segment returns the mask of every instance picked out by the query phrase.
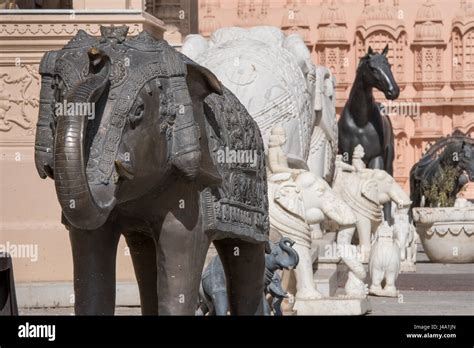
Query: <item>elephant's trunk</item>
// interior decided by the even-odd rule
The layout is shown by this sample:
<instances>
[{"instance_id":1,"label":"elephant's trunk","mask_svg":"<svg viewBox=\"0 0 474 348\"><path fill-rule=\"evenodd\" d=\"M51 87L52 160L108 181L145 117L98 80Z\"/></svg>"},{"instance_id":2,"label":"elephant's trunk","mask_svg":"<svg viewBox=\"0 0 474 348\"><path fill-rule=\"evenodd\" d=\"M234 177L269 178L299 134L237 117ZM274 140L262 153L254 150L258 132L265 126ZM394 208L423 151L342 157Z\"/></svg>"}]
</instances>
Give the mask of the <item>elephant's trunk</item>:
<instances>
[{"instance_id":1,"label":"elephant's trunk","mask_svg":"<svg viewBox=\"0 0 474 348\"><path fill-rule=\"evenodd\" d=\"M86 176L85 135L88 119L88 115L71 115L66 113L58 117L55 141L54 168L56 191L64 215L69 222L77 228L89 230L98 228L104 224L115 204L115 197L113 196L107 201L107 197L100 196L100 201L94 198L95 189L91 190ZM91 61L90 70L91 74L84 80L76 85L68 94L66 98L68 105L79 105L75 103L96 103L108 85L110 68L110 59L104 55L100 55L96 49L92 49L89 53Z\"/></svg>"},{"instance_id":2,"label":"elephant's trunk","mask_svg":"<svg viewBox=\"0 0 474 348\"><path fill-rule=\"evenodd\" d=\"M337 196L332 194L326 199L324 201L322 208L323 213L330 219L342 226L352 225L352 224L356 223L357 219L349 206Z\"/></svg>"},{"instance_id":3,"label":"elephant's trunk","mask_svg":"<svg viewBox=\"0 0 474 348\"><path fill-rule=\"evenodd\" d=\"M401 256L401 261L405 261L406 259L406 247L402 246L400 246Z\"/></svg>"},{"instance_id":4,"label":"elephant's trunk","mask_svg":"<svg viewBox=\"0 0 474 348\"><path fill-rule=\"evenodd\" d=\"M409 197L404 191L398 184L394 182L393 186L390 190L389 192L389 196L392 201L396 203L399 209L404 209L409 208L412 202L411 201Z\"/></svg>"},{"instance_id":5,"label":"elephant's trunk","mask_svg":"<svg viewBox=\"0 0 474 348\"><path fill-rule=\"evenodd\" d=\"M282 238L279 242L279 247L289 256L283 260L279 260L279 264L282 268L287 269L292 269L296 267L298 265L299 261L299 256L296 250L292 248L293 243L295 242L290 239L285 237L286 238Z\"/></svg>"}]
</instances>

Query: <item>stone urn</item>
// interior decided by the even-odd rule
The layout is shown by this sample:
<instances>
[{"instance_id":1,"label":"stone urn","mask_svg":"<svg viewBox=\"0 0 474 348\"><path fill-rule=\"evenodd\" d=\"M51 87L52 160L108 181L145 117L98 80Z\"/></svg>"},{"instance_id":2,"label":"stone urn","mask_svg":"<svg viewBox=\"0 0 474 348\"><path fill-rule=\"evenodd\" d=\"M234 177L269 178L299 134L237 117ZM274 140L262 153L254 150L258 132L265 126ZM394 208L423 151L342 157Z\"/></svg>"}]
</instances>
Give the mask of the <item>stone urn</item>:
<instances>
[{"instance_id":1,"label":"stone urn","mask_svg":"<svg viewBox=\"0 0 474 348\"><path fill-rule=\"evenodd\" d=\"M413 216L417 231L425 251L431 262L438 263L474 263L474 206L469 206L465 207L427 208L413 208Z\"/></svg>"}]
</instances>

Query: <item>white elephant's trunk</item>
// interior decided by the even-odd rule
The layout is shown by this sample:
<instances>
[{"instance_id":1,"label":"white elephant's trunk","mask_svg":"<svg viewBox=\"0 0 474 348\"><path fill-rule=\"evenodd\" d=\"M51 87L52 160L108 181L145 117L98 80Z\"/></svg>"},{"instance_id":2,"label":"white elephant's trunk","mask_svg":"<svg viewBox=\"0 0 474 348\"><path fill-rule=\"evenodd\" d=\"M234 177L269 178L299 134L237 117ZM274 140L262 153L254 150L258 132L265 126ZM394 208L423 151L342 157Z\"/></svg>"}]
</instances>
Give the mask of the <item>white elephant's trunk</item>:
<instances>
[{"instance_id":1,"label":"white elephant's trunk","mask_svg":"<svg viewBox=\"0 0 474 348\"><path fill-rule=\"evenodd\" d=\"M358 260L357 256L356 247L351 244L353 235L355 231L355 227L353 226L351 227L343 228L338 232L337 239L337 243L339 252L342 259L349 269L351 271L361 280L365 279L366 275L365 269L362 263Z\"/></svg>"}]
</instances>

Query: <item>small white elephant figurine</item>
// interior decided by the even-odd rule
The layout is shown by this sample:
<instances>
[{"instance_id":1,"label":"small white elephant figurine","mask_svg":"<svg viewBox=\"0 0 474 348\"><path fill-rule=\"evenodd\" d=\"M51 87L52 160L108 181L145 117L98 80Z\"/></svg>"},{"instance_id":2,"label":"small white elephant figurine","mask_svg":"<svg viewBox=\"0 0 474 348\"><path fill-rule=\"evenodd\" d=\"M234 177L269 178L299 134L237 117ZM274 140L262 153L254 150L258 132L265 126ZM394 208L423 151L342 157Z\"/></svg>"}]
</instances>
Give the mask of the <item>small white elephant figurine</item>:
<instances>
[{"instance_id":1,"label":"small white elephant figurine","mask_svg":"<svg viewBox=\"0 0 474 348\"><path fill-rule=\"evenodd\" d=\"M369 290L369 294L377 296L390 297L398 297L398 292L395 283L400 271L401 257L400 248L397 240L394 239L394 228L389 226L387 222L380 225L375 234L375 240L370 254L369 269L371 280L371 284ZM382 287L382 282L385 281L384 287Z\"/></svg>"},{"instance_id":2,"label":"small white elephant figurine","mask_svg":"<svg viewBox=\"0 0 474 348\"><path fill-rule=\"evenodd\" d=\"M347 204L335 194L325 180L309 172L303 172L294 179L276 183L269 180L269 210L271 230L275 231L282 236L290 238L295 241L294 249L299 253L300 262L295 270L296 280L296 299L314 299L321 298L322 294L317 291L314 284L311 252L311 237L310 224L316 224L327 218L335 221L340 225L353 225L356 221L355 215Z\"/></svg>"},{"instance_id":3,"label":"small white elephant figurine","mask_svg":"<svg viewBox=\"0 0 474 348\"><path fill-rule=\"evenodd\" d=\"M394 234L395 238L399 244L401 255L401 272L412 272L416 270L416 257L417 247L416 242L418 237L413 222L409 222L408 208L402 209L396 208L391 212L394 219L393 228L394 226Z\"/></svg>"}]
</instances>

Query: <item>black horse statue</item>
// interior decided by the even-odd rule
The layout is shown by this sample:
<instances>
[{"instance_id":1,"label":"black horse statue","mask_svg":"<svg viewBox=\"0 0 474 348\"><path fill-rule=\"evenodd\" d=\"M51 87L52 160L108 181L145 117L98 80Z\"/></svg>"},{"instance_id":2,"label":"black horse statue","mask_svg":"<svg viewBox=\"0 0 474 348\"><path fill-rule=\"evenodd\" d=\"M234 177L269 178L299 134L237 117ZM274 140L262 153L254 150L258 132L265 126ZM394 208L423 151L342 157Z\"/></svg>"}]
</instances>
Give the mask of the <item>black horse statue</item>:
<instances>
[{"instance_id":1,"label":"black horse statue","mask_svg":"<svg viewBox=\"0 0 474 348\"><path fill-rule=\"evenodd\" d=\"M412 204L412 208L417 207L437 205L431 199L423 194L424 190L429 189L435 182L440 174L445 172L447 168L453 168L454 184L452 190L447 193L447 201L453 202L460 191L469 181L474 181L474 140L457 129L451 136L445 137L440 139L434 144L430 148L416 164L412 168L410 172L410 191Z\"/></svg>"},{"instance_id":2,"label":"black horse statue","mask_svg":"<svg viewBox=\"0 0 474 348\"><path fill-rule=\"evenodd\" d=\"M339 136L339 153L343 155L344 161L351 163L354 148L361 143L365 152L364 161L368 168L381 169L393 176L394 144L394 137L391 123L388 116L384 114L382 105L375 102L372 90L375 88L383 92L387 99L394 100L398 98L400 91L391 71L391 67L387 60L388 44L381 53L375 53L370 46L368 52L361 60L358 67L355 80L352 87L349 98L344 108L338 124ZM384 207L385 219L390 220L390 204Z\"/></svg>"}]
</instances>

